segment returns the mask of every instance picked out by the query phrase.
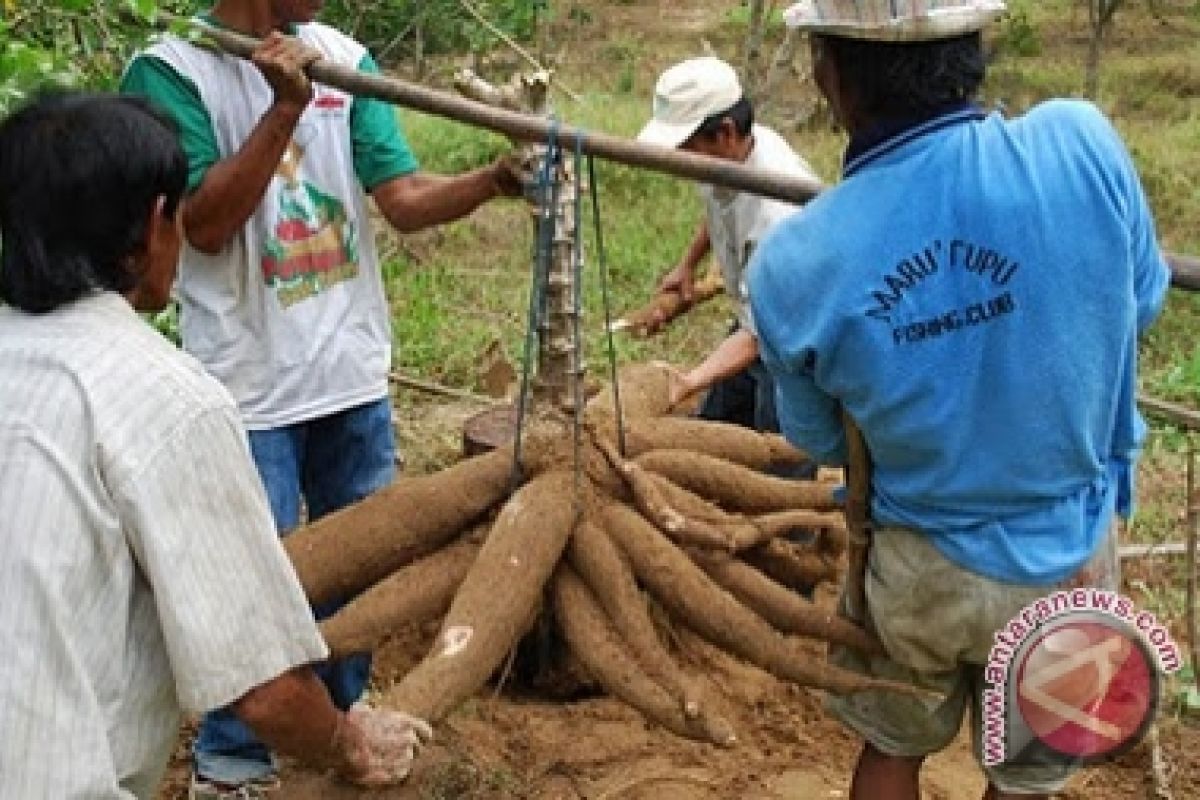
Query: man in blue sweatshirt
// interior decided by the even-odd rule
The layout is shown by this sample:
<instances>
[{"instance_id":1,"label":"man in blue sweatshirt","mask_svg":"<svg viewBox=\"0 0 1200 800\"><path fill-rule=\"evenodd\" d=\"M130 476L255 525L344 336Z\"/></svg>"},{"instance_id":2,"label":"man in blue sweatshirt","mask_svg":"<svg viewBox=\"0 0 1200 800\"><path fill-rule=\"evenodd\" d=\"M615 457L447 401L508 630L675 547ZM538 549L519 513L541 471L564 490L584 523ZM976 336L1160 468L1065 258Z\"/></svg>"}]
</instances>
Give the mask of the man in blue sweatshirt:
<instances>
[{"instance_id":1,"label":"man in blue sweatshirt","mask_svg":"<svg viewBox=\"0 0 1200 800\"><path fill-rule=\"evenodd\" d=\"M866 739L853 781L852 798L917 798L921 761L957 736L966 706L977 704L993 635L1026 605L1062 585L1116 587L1114 518L1130 513L1135 460L1146 429L1135 406L1137 338L1161 309L1169 278L1138 176L1119 136L1091 104L1052 100L1013 120L982 112L972 101L985 73L980 30L1005 10L1000 0L862 0L805 0L788 11L788 23L810 32L815 79L850 139L841 182L775 229L761 244L749 269L749 291L763 360L776 378L780 424L787 438L825 464L846 463L843 409L862 431L872 459L872 542L865 582L866 609L847 609L879 634L889 656L864 662L839 652L843 665L918 683L939 695L926 701L870 692L832 702L833 711ZM986 798L1047 797L1067 780L1070 764L989 766Z\"/></svg>"}]
</instances>

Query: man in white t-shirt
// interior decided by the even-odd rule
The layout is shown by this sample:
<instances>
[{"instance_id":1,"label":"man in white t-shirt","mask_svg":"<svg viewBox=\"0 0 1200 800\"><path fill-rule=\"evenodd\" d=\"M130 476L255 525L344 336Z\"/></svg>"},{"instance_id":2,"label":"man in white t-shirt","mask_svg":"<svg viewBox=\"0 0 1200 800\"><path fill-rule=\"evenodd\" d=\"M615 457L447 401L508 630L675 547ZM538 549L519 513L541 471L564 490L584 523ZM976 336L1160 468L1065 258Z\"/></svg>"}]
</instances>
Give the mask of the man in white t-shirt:
<instances>
[{"instance_id":1,"label":"man in white t-shirt","mask_svg":"<svg viewBox=\"0 0 1200 800\"><path fill-rule=\"evenodd\" d=\"M797 206L745 192L704 185L699 187L707 212L682 260L661 281L660 290L677 290L685 301L691 301L696 268L711 251L720 265L726 292L735 306L736 320L729 335L697 367L675 373L671 399L677 403L701 391L709 390L698 412L702 418L739 423L761 430L777 430L772 382L759 360L757 338L745 286L744 270L756 245L776 223L799 210ZM819 182L811 168L776 131L754 122L752 103L744 94L734 68L714 56L686 60L665 71L656 83L653 118L638 135L640 141L741 163Z\"/></svg>"}]
</instances>

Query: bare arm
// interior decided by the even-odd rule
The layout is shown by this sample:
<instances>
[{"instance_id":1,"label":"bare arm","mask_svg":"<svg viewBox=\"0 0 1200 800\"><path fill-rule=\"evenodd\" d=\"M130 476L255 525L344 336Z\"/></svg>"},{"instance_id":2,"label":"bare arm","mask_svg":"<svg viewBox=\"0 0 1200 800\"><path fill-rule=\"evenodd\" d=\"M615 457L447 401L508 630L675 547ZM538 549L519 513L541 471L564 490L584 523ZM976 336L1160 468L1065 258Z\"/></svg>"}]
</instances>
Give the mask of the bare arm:
<instances>
[{"instance_id":1,"label":"bare arm","mask_svg":"<svg viewBox=\"0 0 1200 800\"><path fill-rule=\"evenodd\" d=\"M206 173L200 185L183 206L183 225L189 243L198 250L212 254L220 251L237 233L256 210L283 156L302 113L310 100L312 88L303 70L320 56L319 52L294 39L273 31L254 53L253 60L274 90L273 102L237 153L214 164Z\"/></svg>"},{"instance_id":2,"label":"bare arm","mask_svg":"<svg viewBox=\"0 0 1200 800\"><path fill-rule=\"evenodd\" d=\"M269 747L318 767L340 767L343 754L334 751L335 739L343 714L335 707L323 685L310 668L299 668L283 674L251 690L233 704L233 710Z\"/></svg>"},{"instance_id":3,"label":"bare arm","mask_svg":"<svg viewBox=\"0 0 1200 800\"><path fill-rule=\"evenodd\" d=\"M412 232L462 218L493 198L518 194L520 189L510 167L503 158L487 166L455 176L446 176L423 173L415 173L394 178L379 185L371 192L380 211L393 227L401 232Z\"/></svg>"},{"instance_id":4,"label":"bare arm","mask_svg":"<svg viewBox=\"0 0 1200 800\"><path fill-rule=\"evenodd\" d=\"M678 292L685 309L690 306L694 299L695 274L696 268L710 251L711 247L707 221L703 220L700 224L692 240L679 263L661 279L658 288L659 293ZM663 310L656 310L645 325L646 333L653 334L664 327L669 321L668 316Z\"/></svg>"},{"instance_id":5,"label":"bare arm","mask_svg":"<svg viewBox=\"0 0 1200 800\"><path fill-rule=\"evenodd\" d=\"M310 668L302 667L287 672L251 690L233 704L234 711L268 746L277 751L296 758L313 767L334 770L343 778L363 786L379 786L398 782L406 776L419 744L432 733L422 721L395 712L353 709L345 714L335 707L323 685Z\"/></svg>"},{"instance_id":6,"label":"bare arm","mask_svg":"<svg viewBox=\"0 0 1200 800\"><path fill-rule=\"evenodd\" d=\"M685 302L691 302L696 269L699 264L710 252L711 246L707 220L702 220L692 240L679 263L660 282L659 291L678 290Z\"/></svg>"},{"instance_id":7,"label":"bare arm","mask_svg":"<svg viewBox=\"0 0 1200 800\"><path fill-rule=\"evenodd\" d=\"M699 365L685 373L677 373L678 381L672 381L670 402L675 405L721 380L734 376L751 365L758 356L758 343L756 337L745 329L739 329L730 335Z\"/></svg>"}]
</instances>

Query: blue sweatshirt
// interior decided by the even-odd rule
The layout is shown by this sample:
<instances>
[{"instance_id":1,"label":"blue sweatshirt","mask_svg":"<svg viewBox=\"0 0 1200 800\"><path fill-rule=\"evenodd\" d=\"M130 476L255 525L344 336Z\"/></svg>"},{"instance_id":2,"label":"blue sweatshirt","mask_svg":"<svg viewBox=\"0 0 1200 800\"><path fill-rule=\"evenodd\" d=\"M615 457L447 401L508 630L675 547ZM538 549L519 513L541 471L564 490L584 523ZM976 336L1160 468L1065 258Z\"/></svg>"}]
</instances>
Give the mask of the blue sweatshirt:
<instances>
[{"instance_id":1,"label":"blue sweatshirt","mask_svg":"<svg viewBox=\"0 0 1200 800\"><path fill-rule=\"evenodd\" d=\"M966 109L938 117L875 144L849 161L843 181L772 231L749 266L749 291L763 359L776 378L779 419L786 437L824 463L844 463L845 449L839 406L857 420L873 456L873 522L922 530L950 560L998 580L1038 585L1062 581L1087 561L1116 514L1131 511L1134 463L1146 430L1135 405L1138 336L1161 309L1169 278L1140 181L1119 136L1092 104L1052 100L1013 120Z\"/></svg>"}]
</instances>

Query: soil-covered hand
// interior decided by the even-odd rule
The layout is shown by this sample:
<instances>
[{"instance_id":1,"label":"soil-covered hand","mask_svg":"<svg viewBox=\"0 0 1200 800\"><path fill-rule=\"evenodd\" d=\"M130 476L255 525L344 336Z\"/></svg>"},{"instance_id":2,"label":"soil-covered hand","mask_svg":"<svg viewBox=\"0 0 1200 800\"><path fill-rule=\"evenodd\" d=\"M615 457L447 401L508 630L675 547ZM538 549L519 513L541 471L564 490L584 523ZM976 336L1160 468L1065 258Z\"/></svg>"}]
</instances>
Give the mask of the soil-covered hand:
<instances>
[{"instance_id":1,"label":"soil-covered hand","mask_svg":"<svg viewBox=\"0 0 1200 800\"><path fill-rule=\"evenodd\" d=\"M362 787L378 787L399 783L407 777L420 748L432 738L432 729L424 720L399 712L372 708L358 703L346 713L334 745L341 750L339 774L346 780Z\"/></svg>"},{"instance_id":2,"label":"soil-covered hand","mask_svg":"<svg viewBox=\"0 0 1200 800\"><path fill-rule=\"evenodd\" d=\"M305 71L309 65L321 58L321 53L298 39L273 31L262 42L252 55L252 60L273 90L275 102L301 109L307 106L312 96L312 85Z\"/></svg>"}]
</instances>

